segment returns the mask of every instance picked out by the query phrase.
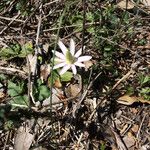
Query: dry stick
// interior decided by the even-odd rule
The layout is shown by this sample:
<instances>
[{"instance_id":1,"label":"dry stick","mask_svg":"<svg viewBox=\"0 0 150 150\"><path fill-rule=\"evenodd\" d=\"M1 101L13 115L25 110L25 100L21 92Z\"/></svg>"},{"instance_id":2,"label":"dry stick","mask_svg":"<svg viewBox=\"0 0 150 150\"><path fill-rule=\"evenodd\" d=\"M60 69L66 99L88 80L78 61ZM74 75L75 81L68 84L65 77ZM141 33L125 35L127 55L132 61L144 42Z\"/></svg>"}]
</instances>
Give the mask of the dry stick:
<instances>
[{"instance_id":1,"label":"dry stick","mask_svg":"<svg viewBox=\"0 0 150 150\"><path fill-rule=\"evenodd\" d=\"M82 53L85 53L83 52L84 48L84 43L85 29L86 14L86 10L85 3L86 5L86 0L82 0L83 14L83 23L82 27L83 25L82 34ZM82 98L77 105L76 109L73 111L73 115L75 118L75 114L76 112L79 108L83 100L87 94L87 93L89 89L87 87L87 89L84 93L82 97ZM81 93L83 92L83 84L82 83ZM83 76L84 75L82 71L81 75ZM82 81L80 82L83 83L83 78L81 79ZM82 70L83 72L83 69Z\"/></svg>"},{"instance_id":2,"label":"dry stick","mask_svg":"<svg viewBox=\"0 0 150 150\"><path fill-rule=\"evenodd\" d=\"M62 24L62 21L65 15L66 11L67 8L65 7L63 12L60 18L59 26L57 32L55 44L54 48L54 52L52 60L52 66L51 70L53 71L54 63L54 58L56 50L59 37L60 28ZM50 83L51 86L50 87L50 94L51 92L50 97L50 106L52 106L52 95L53 81L53 73L52 71L50 78L51 76L50 80L51 78Z\"/></svg>"},{"instance_id":3,"label":"dry stick","mask_svg":"<svg viewBox=\"0 0 150 150\"><path fill-rule=\"evenodd\" d=\"M114 135L116 139L117 147L118 145L119 150L128 150L128 149L121 138L119 134L116 132L114 127L110 126L111 130Z\"/></svg>"},{"instance_id":4,"label":"dry stick","mask_svg":"<svg viewBox=\"0 0 150 150\"><path fill-rule=\"evenodd\" d=\"M18 13L7 26L4 27L4 28L0 33L1 34L13 23L20 14L21 13Z\"/></svg>"},{"instance_id":5,"label":"dry stick","mask_svg":"<svg viewBox=\"0 0 150 150\"><path fill-rule=\"evenodd\" d=\"M128 73L123 76L112 88L113 91L121 82L125 80L133 73L135 72L131 69Z\"/></svg>"},{"instance_id":6,"label":"dry stick","mask_svg":"<svg viewBox=\"0 0 150 150\"><path fill-rule=\"evenodd\" d=\"M136 138L139 139L141 129L144 121L147 115L148 114L145 114L141 122L139 129L137 133Z\"/></svg>"},{"instance_id":7,"label":"dry stick","mask_svg":"<svg viewBox=\"0 0 150 150\"><path fill-rule=\"evenodd\" d=\"M135 120L139 114L143 111L143 107L138 113L132 120L132 121L129 125L127 129L122 133L122 136L124 136L129 130L135 122Z\"/></svg>"},{"instance_id":8,"label":"dry stick","mask_svg":"<svg viewBox=\"0 0 150 150\"><path fill-rule=\"evenodd\" d=\"M42 16L40 12L40 15L38 19L38 25L36 39L35 56L34 54L35 60L34 64L35 62L35 68L32 70L35 70L31 73L31 69L29 67L29 72L32 74L28 74L32 76L33 76L33 81L31 78L30 76L29 82L28 85L29 83L29 89L31 98L33 103L35 104L35 102L33 94L33 86L35 81L35 77L37 69L37 56L39 52L39 48L38 43L40 32L41 23L42 19L41 20ZM40 11L42 6L43 5L40 5ZM30 66L32 65L31 63Z\"/></svg>"},{"instance_id":9,"label":"dry stick","mask_svg":"<svg viewBox=\"0 0 150 150\"><path fill-rule=\"evenodd\" d=\"M82 46L81 44L82 48L81 46L82 50L82 53L84 53L84 50L83 52L84 48L84 44L85 40L84 39L85 33L85 29L86 15L86 9L85 4L86 6L86 0L82 0L83 14L83 23L82 28L83 26L82 33ZM82 77L84 76L83 71L83 67L82 70L82 74L81 72ZM82 83L82 87L81 92L83 92L83 85ZM83 84L83 79L83 77L81 83L82 82Z\"/></svg>"},{"instance_id":10,"label":"dry stick","mask_svg":"<svg viewBox=\"0 0 150 150\"><path fill-rule=\"evenodd\" d=\"M75 150L79 150L79 147L81 141L83 136L83 131L80 135L79 140L78 138L77 147L78 145L77 149L76 147Z\"/></svg>"},{"instance_id":11,"label":"dry stick","mask_svg":"<svg viewBox=\"0 0 150 150\"><path fill-rule=\"evenodd\" d=\"M26 79L27 77L27 73L21 70L15 69L17 68L4 67L0 66L0 73L1 73L9 75L15 75L21 77L21 78Z\"/></svg>"},{"instance_id":12,"label":"dry stick","mask_svg":"<svg viewBox=\"0 0 150 150\"><path fill-rule=\"evenodd\" d=\"M121 78L115 85L111 88L103 99L104 100L108 95L112 93L112 92L119 84L130 76L130 74L134 73L135 72L131 69L128 73ZM97 108L101 103L101 100L97 105L95 109L93 111L88 120L89 121L90 121L95 113Z\"/></svg>"},{"instance_id":13,"label":"dry stick","mask_svg":"<svg viewBox=\"0 0 150 150\"><path fill-rule=\"evenodd\" d=\"M12 0L14 1L10 2L10 4L2 13L1 11L0 15L6 14L5 13L10 10L13 6L14 5L18 2L16 0Z\"/></svg>"},{"instance_id":14,"label":"dry stick","mask_svg":"<svg viewBox=\"0 0 150 150\"><path fill-rule=\"evenodd\" d=\"M43 7L46 7L53 4L54 3L62 1L60 0L54 0L54 1L44 4Z\"/></svg>"},{"instance_id":15,"label":"dry stick","mask_svg":"<svg viewBox=\"0 0 150 150\"><path fill-rule=\"evenodd\" d=\"M6 139L4 145L3 150L7 149L6 148L7 143L9 140L10 131L9 131L5 134L7 134L6 137Z\"/></svg>"},{"instance_id":16,"label":"dry stick","mask_svg":"<svg viewBox=\"0 0 150 150\"><path fill-rule=\"evenodd\" d=\"M101 71L99 74L98 72L98 74L89 84L89 85L83 94L82 98L81 99L77 104L76 108L73 112L73 116L75 117L75 114L80 107L82 102L85 98L88 92L88 91L91 87L95 81L102 73Z\"/></svg>"},{"instance_id":17,"label":"dry stick","mask_svg":"<svg viewBox=\"0 0 150 150\"><path fill-rule=\"evenodd\" d=\"M26 25L26 24L31 18L35 13L37 9L41 8L42 4L41 1L38 6L33 10L31 14L24 22L22 29L24 29ZM40 14L41 16L41 13Z\"/></svg>"},{"instance_id":18,"label":"dry stick","mask_svg":"<svg viewBox=\"0 0 150 150\"><path fill-rule=\"evenodd\" d=\"M0 19L2 19L10 21L15 20L13 21L24 23L24 21L19 19L15 19L7 17L0 16Z\"/></svg>"}]
</instances>

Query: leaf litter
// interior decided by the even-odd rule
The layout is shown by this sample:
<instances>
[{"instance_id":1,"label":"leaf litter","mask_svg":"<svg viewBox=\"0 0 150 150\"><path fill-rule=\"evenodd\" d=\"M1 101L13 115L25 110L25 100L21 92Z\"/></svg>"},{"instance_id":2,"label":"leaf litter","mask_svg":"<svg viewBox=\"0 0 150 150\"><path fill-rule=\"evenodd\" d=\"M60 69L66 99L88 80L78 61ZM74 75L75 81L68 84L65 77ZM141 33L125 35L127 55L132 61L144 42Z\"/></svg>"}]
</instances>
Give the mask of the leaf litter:
<instances>
[{"instance_id":1,"label":"leaf litter","mask_svg":"<svg viewBox=\"0 0 150 150\"><path fill-rule=\"evenodd\" d=\"M150 109L149 102L149 73L150 69L149 54L149 42L150 38L149 34L150 30L149 25L149 5L148 1L141 1L137 2L129 1L128 4L124 1L116 2L107 1L97 2L99 1L82 2L77 0L76 2L54 1L39 2L33 1L11 1L0 3L0 11L1 15L0 20L1 29L0 46L0 131L0 147L3 149L45 149L115 149L148 150L150 147L149 131L150 127L149 116ZM52 51L55 47L59 18L66 4L68 9L61 25L59 36L67 46L71 38L75 39L77 47L82 48L84 45L83 53L87 55L92 55L92 60L85 63L85 69L78 68L80 76L73 76L71 72L66 72L63 77L58 74L59 70L53 73L54 79L51 83L51 65ZM51 95L49 88L53 86ZM36 56L34 52L38 52ZM50 100L52 95L52 103ZM58 47L55 48L59 51Z\"/></svg>"}]
</instances>

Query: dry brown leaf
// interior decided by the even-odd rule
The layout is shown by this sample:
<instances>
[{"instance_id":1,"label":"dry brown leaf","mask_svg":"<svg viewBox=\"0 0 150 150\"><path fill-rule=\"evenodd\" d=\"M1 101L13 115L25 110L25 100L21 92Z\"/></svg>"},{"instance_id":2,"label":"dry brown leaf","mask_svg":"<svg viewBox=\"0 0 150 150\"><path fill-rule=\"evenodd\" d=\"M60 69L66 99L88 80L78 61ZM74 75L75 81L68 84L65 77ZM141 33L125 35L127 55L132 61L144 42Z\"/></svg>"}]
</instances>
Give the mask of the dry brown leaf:
<instances>
[{"instance_id":1,"label":"dry brown leaf","mask_svg":"<svg viewBox=\"0 0 150 150\"><path fill-rule=\"evenodd\" d=\"M140 0L141 4L142 2L146 7L150 7L150 0Z\"/></svg>"},{"instance_id":2,"label":"dry brown leaf","mask_svg":"<svg viewBox=\"0 0 150 150\"><path fill-rule=\"evenodd\" d=\"M65 92L68 98L69 97L73 97L79 94L79 93L81 89L80 89L78 84L70 84L65 90Z\"/></svg>"},{"instance_id":3,"label":"dry brown leaf","mask_svg":"<svg viewBox=\"0 0 150 150\"><path fill-rule=\"evenodd\" d=\"M130 110L133 114L137 114L138 113L138 109L136 108L130 108Z\"/></svg>"},{"instance_id":4,"label":"dry brown leaf","mask_svg":"<svg viewBox=\"0 0 150 150\"><path fill-rule=\"evenodd\" d=\"M128 95L123 95L125 96L121 96L117 101L118 103L126 105L131 105L135 102L137 102L137 99L135 97L131 97Z\"/></svg>"},{"instance_id":5,"label":"dry brown leaf","mask_svg":"<svg viewBox=\"0 0 150 150\"><path fill-rule=\"evenodd\" d=\"M125 124L122 129L121 128L120 134L123 134L128 127L128 124Z\"/></svg>"},{"instance_id":6,"label":"dry brown leaf","mask_svg":"<svg viewBox=\"0 0 150 150\"><path fill-rule=\"evenodd\" d=\"M93 62L91 61L86 61L84 62L85 66L85 70L88 71L88 70L93 64Z\"/></svg>"},{"instance_id":7,"label":"dry brown leaf","mask_svg":"<svg viewBox=\"0 0 150 150\"><path fill-rule=\"evenodd\" d=\"M129 9L133 9L135 5L133 5L135 4L130 1L128 1L128 4L126 0L123 0L121 1L116 5L122 9L127 9L125 8Z\"/></svg>"},{"instance_id":8,"label":"dry brown leaf","mask_svg":"<svg viewBox=\"0 0 150 150\"><path fill-rule=\"evenodd\" d=\"M136 124L135 123L131 129L134 133L137 133L139 129L139 125Z\"/></svg>"},{"instance_id":9,"label":"dry brown leaf","mask_svg":"<svg viewBox=\"0 0 150 150\"><path fill-rule=\"evenodd\" d=\"M16 144L14 144L15 150L29 150L30 147L34 138L34 135L30 133L29 134L30 128L21 126L17 131L17 135L16 135L14 143Z\"/></svg>"},{"instance_id":10,"label":"dry brown leaf","mask_svg":"<svg viewBox=\"0 0 150 150\"><path fill-rule=\"evenodd\" d=\"M135 138L129 131L128 135L126 135L123 139L123 140L129 150L132 146L136 145L135 144Z\"/></svg>"},{"instance_id":11,"label":"dry brown leaf","mask_svg":"<svg viewBox=\"0 0 150 150\"><path fill-rule=\"evenodd\" d=\"M150 101L146 100L145 100L141 97L132 96L126 95L122 96L117 100L118 103L126 105L131 105L136 102L138 102L150 104Z\"/></svg>"},{"instance_id":12,"label":"dry brown leaf","mask_svg":"<svg viewBox=\"0 0 150 150\"><path fill-rule=\"evenodd\" d=\"M51 69L49 64L43 64L45 65L41 65L40 70L40 77L42 81L47 81L47 79L50 74Z\"/></svg>"},{"instance_id":13,"label":"dry brown leaf","mask_svg":"<svg viewBox=\"0 0 150 150\"><path fill-rule=\"evenodd\" d=\"M54 82L54 87L59 88L63 87L62 86L61 82L59 78L57 78Z\"/></svg>"},{"instance_id":14,"label":"dry brown leaf","mask_svg":"<svg viewBox=\"0 0 150 150\"><path fill-rule=\"evenodd\" d=\"M0 99L4 98L6 95L4 92L0 91Z\"/></svg>"},{"instance_id":15,"label":"dry brown leaf","mask_svg":"<svg viewBox=\"0 0 150 150\"><path fill-rule=\"evenodd\" d=\"M31 73L34 73L35 72L36 64L36 59L37 59L35 55L30 54L26 57L28 57L30 68Z\"/></svg>"}]
</instances>

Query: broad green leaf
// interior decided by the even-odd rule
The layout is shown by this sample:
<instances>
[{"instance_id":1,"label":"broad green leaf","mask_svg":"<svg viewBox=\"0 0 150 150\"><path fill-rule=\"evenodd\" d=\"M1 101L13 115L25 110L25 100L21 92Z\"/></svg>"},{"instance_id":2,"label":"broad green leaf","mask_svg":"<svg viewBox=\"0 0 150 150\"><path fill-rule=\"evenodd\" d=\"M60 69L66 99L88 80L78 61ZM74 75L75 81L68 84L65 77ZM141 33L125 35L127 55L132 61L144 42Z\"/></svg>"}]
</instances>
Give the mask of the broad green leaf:
<instances>
[{"instance_id":1,"label":"broad green leaf","mask_svg":"<svg viewBox=\"0 0 150 150\"><path fill-rule=\"evenodd\" d=\"M22 94L22 87L17 85L14 83L10 81L8 81L8 94L12 97L17 96L21 94Z\"/></svg>"},{"instance_id":2,"label":"broad green leaf","mask_svg":"<svg viewBox=\"0 0 150 150\"><path fill-rule=\"evenodd\" d=\"M20 54L19 53L18 57L26 57L27 55L32 53L33 51L33 44L30 42L29 42L24 45L22 47Z\"/></svg>"},{"instance_id":3,"label":"broad green leaf","mask_svg":"<svg viewBox=\"0 0 150 150\"><path fill-rule=\"evenodd\" d=\"M150 81L150 77L149 76L145 76L144 80L143 78L142 84L149 83Z\"/></svg>"},{"instance_id":4,"label":"broad green leaf","mask_svg":"<svg viewBox=\"0 0 150 150\"><path fill-rule=\"evenodd\" d=\"M61 81L66 82L70 81L73 76L73 73L68 71L62 75L61 76Z\"/></svg>"},{"instance_id":5,"label":"broad green leaf","mask_svg":"<svg viewBox=\"0 0 150 150\"><path fill-rule=\"evenodd\" d=\"M24 96L17 96L13 98L10 102L10 103L14 108L17 107L22 107L27 108L29 106L29 102L28 97L27 95L22 95Z\"/></svg>"},{"instance_id":6,"label":"broad green leaf","mask_svg":"<svg viewBox=\"0 0 150 150\"><path fill-rule=\"evenodd\" d=\"M41 85L38 90L39 92L39 99L40 101L45 99L49 97L50 95L50 91L45 85Z\"/></svg>"}]
</instances>

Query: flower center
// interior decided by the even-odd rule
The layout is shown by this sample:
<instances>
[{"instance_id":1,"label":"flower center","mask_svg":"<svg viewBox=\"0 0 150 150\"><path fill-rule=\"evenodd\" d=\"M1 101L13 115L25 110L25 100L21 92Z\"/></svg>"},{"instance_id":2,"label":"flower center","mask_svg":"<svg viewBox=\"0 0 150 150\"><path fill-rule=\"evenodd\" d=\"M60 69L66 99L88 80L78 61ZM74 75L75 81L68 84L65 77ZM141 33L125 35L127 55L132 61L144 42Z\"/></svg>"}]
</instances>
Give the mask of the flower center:
<instances>
[{"instance_id":1,"label":"flower center","mask_svg":"<svg viewBox=\"0 0 150 150\"><path fill-rule=\"evenodd\" d=\"M66 63L69 64L73 64L75 61L74 55L73 57L69 50L66 52Z\"/></svg>"}]
</instances>

